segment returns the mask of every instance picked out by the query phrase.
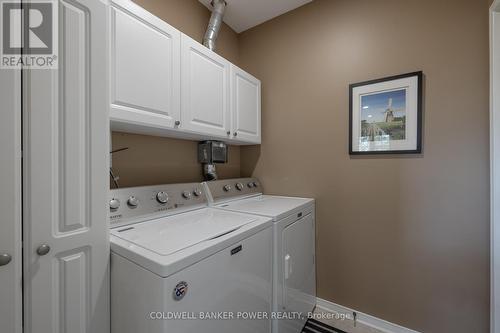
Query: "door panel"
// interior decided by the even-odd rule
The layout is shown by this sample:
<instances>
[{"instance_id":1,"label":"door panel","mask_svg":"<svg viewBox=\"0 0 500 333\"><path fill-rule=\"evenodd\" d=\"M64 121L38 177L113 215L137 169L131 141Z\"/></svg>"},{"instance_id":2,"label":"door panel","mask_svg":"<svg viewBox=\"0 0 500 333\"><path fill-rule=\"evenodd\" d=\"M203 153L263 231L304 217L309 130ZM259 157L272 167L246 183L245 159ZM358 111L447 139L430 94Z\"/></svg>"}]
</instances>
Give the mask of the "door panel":
<instances>
[{"instance_id":1,"label":"door panel","mask_svg":"<svg viewBox=\"0 0 500 333\"><path fill-rule=\"evenodd\" d=\"M230 63L226 60L190 38L182 34L181 43L182 57L181 64L182 124L183 128L203 134L225 137L229 137L230 126L229 103L229 69Z\"/></svg>"},{"instance_id":2,"label":"door panel","mask_svg":"<svg viewBox=\"0 0 500 333\"><path fill-rule=\"evenodd\" d=\"M21 70L2 69L0 77L0 100L2 104L2 120L0 124L0 153L2 157L0 165L0 210L1 214L0 227L0 254L10 255L11 261L7 264L0 266L0 331L7 333L22 333L22 289L21 280L22 264L21 241Z\"/></svg>"},{"instance_id":3,"label":"door panel","mask_svg":"<svg viewBox=\"0 0 500 333\"><path fill-rule=\"evenodd\" d=\"M111 9L111 80L111 90L112 94L111 107L111 119L134 124L143 124L164 127L174 127L175 120L180 120L180 32L134 3L126 0L114 0Z\"/></svg>"},{"instance_id":4,"label":"door panel","mask_svg":"<svg viewBox=\"0 0 500 333\"><path fill-rule=\"evenodd\" d=\"M231 69L231 98L232 124L233 136L240 140L260 144L261 140L261 85L260 81L232 64Z\"/></svg>"},{"instance_id":5,"label":"door panel","mask_svg":"<svg viewBox=\"0 0 500 333\"><path fill-rule=\"evenodd\" d=\"M58 133L57 141L58 147L56 152L58 156L57 175L58 195L59 215L57 219L58 226L53 229L57 235L63 236L69 232L81 231L88 227L88 209L89 202L86 194L88 190L87 182L90 169L88 152L90 147L89 119L90 115L87 109L89 93L86 75L89 59L86 48L88 48L85 38L74 38L87 30L86 21L90 18L83 8L79 8L68 2L60 1L61 28L61 50L60 54L61 72L58 78L58 92L60 96L59 106L56 116L60 122L54 127Z\"/></svg>"},{"instance_id":6,"label":"door panel","mask_svg":"<svg viewBox=\"0 0 500 333\"><path fill-rule=\"evenodd\" d=\"M56 292L59 296L60 302L57 308L59 313L61 332L68 332L83 333L88 332L88 306L91 301L88 291L90 287L89 285L91 268L88 263L89 257L89 246L72 250L61 253L59 253L53 262L53 279L59 288Z\"/></svg>"},{"instance_id":7,"label":"door panel","mask_svg":"<svg viewBox=\"0 0 500 333\"><path fill-rule=\"evenodd\" d=\"M315 260L314 256L315 250L315 226L313 214L309 214L285 228L282 235L283 239L283 256L282 260L284 276L284 280L283 303L288 311L296 311L306 313L310 311L314 308L316 301Z\"/></svg>"},{"instance_id":8,"label":"door panel","mask_svg":"<svg viewBox=\"0 0 500 333\"><path fill-rule=\"evenodd\" d=\"M34 333L93 332L109 332L109 283L108 270L109 244L106 199L109 188L108 175L109 120L108 115L108 56L107 47L108 11L106 3L96 0L81 0L77 1L59 1L59 70L27 70L24 77L25 107L25 138L24 190L25 288L25 331ZM50 251L44 255L37 254L37 248L43 244L50 245Z\"/></svg>"}]
</instances>

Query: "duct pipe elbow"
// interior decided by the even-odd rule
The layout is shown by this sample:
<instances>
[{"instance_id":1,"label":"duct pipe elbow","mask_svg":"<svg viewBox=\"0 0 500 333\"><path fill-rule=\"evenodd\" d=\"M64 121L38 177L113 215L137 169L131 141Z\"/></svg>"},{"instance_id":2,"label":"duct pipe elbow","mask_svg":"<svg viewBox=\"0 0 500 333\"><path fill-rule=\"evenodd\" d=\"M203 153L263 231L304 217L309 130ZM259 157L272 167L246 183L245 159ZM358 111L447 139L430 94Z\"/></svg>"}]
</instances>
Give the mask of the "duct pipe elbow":
<instances>
[{"instance_id":1,"label":"duct pipe elbow","mask_svg":"<svg viewBox=\"0 0 500 333\"><path fill-rule=\"evenodd\" d=\"M210 20L208 26L207 30L203 39L203 45L210 49L214 51L216 47L216 41L221 27L223 22L223 18L225 10L227 3L223 0L213 0L211 4L212 4L213 8Z\"/></svg>"}]
</instances>

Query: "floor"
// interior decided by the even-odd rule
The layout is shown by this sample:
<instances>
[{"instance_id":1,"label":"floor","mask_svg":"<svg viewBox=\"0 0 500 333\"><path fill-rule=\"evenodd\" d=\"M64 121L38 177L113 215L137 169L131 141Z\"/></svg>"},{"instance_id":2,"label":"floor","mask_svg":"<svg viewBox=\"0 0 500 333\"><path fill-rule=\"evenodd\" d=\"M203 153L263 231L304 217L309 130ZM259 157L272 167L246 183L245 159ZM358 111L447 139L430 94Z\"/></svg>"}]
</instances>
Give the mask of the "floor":
<instances>
[{"instance_id":1,"label":"floor","mask_svg":"<svg viewBox=\"0 0 500 333\"><path fill-rule=\"evenodd\" d=\"M348 333L385 333L385 332L357 322L354 326L354 320L345 318L341 319L338 315L335 315L322 309L317 307L314 312L314 313L318 315L317 320L327 324L331 326L344 331ZM322 318L318 316L322 314L328 315L326 316L321 316Z\"/></svg>"}]
</instances>

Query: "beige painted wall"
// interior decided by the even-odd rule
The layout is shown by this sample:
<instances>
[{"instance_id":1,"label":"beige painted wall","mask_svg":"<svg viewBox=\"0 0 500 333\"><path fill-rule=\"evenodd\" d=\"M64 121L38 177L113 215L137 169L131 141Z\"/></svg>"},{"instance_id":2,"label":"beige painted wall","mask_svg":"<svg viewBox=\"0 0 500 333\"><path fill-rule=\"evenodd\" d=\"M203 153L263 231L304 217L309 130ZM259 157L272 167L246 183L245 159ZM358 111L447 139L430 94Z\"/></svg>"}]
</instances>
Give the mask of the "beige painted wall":
<instances>
[{"instance_id":1,"label":"beige painted wall","mask_svg":"<svg viewBox=\"0 0 500 333\"><path fill-rule=\"evenodd\" d=\"M218 44L218 52L260 78L263 84L263 146L241 148L241 174L260 176L268 193L317 197L318 249L318 292L321 297L424 332L487 332L489 317L488 130L488 53L487 9L490 0L459 0L454 2L430 0L317 0L308 5L237 36L230 28L224 25ZM425 77L424 153L420 156L350 158L347 153L348 127L348 83L423 69ZM201 180L200 167L196 161L196 142L113 132L113 148L130 147L128 151L116 154L112 162L123 186L129 186ZM197 0L136 0L139 4L200 42L210 14ZM240 147L231 147L228 165L218 167L222 178L238 177L240 173Z\"/></svg>"},{"instance_id":2,"label":"beige painted wall","mask_svg":"<svg viewBox=\"0 0 500 333\"><path fill-rule=\"evenodd\" d=\"M193 141L180 140L122 133L115 132L112 136L113 149L127 147L131 149L116 154L113 158L113 168L120 178L120 186L125 187L155 184L198 181L202 180L201 167L197 162L197 143ZM196 0L136 0L135 2L176 28L198 41L201 42L209 21L210 13L207 8ZM216 51L231 62L238 64L238 36L231 28L224 24L219 35ZM219 175L226 178L239 177L240 173L240 147L234 146L229 149L228 164L218 166Z\"/></svg>"},{"instance_id":3,"label":"beige painted wall","mask_svg":"<svg viewBox=\"0 0 500 333\"><path fill-rule=\"evenodd\" d=\"M113 168L120 178L119 183L120 187L137 186L189 182L201 182L203 179L201 171L201 166L197 161L197 143L193 141L165 138L114 132L112 138L114 149L129 147L126 151L116 153L113 159ZM236 146L229 146L228 163L217 165L217 170L220 178L229 178L240 177L240 148Z\"/></svg>"},{"instance_id":4,"label":"beige painted wall","mask_svg":"<svg viewBox=\"0 0 500 333\"><path fill-rule=\"evenodd\" d=\"M488 122L488 0L437 1L433 0L318 0L244 33L239 38L239 64L263 81L263 146L241 148L242 175L258 175L268 193L316 197L317 201L317 244L318 292L320 297L423 332L445 333L489 332L489 231ZM418 70L424 70L425 76L424 154L418 156L348 157L348 84Z\"/></svg>"}]
</instances>

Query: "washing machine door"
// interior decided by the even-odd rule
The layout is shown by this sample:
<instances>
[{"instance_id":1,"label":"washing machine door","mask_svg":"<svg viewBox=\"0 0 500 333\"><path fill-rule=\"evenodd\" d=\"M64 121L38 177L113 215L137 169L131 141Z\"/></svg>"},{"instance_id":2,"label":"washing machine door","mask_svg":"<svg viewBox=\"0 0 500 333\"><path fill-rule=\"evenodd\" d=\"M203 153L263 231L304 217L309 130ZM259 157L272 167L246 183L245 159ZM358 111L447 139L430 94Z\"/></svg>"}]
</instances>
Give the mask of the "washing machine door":
<instances>
[{"instance_id":1,"label":"washing machine door","mask_svg":"<svg viewBox=\"0 0 500 333\"><path fill-rule=\"evenodd\" d=\"M315 252L315 224L313 214L308 214L288 226L284 229L282 234L283 254L282 262L283 266L283 304L286 312L300 312L305 315L314 309L316 302Z\"/></svg>"}]
</instances>

